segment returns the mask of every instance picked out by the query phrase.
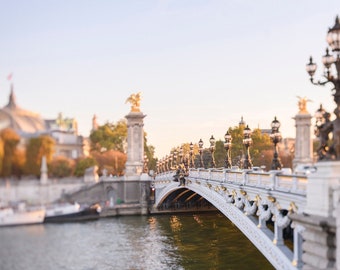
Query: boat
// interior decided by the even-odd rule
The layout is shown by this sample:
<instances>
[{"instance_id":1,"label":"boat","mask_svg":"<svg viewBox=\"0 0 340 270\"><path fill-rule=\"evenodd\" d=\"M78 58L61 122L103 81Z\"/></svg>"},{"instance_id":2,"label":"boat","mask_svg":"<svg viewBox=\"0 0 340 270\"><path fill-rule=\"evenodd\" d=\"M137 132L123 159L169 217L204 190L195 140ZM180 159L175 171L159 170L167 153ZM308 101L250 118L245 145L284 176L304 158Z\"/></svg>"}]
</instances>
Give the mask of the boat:
<instances>
[{"instance_id":1,"label":"boat","mask_svg":"<svg viewBox=\"0 0 340 270\"><path fill-rule=\"evenodd\" d=\"M3 226L14 226L21 225L40 224L44 222L45 214L45 209L26 209L25 205L20 204L18 208L19 209L16 209L12 207L4 207L0 208L0 227Z\"/></svg>"},{"instance_id":2,"label":"boat","mask_svg":"<svg viewBox=\"0 0 340 270\"><path fill-rule=\"evenodd\" d=\"M72 203L60 203L58 204L54 204L46 207L46 212L44 222L49 223L49 222L54 223L73 222L91 220L99 219L100 217L101 207L97 204L90 206L82 206L77 203L70 204Z\"/></svg>"}]
</instances>

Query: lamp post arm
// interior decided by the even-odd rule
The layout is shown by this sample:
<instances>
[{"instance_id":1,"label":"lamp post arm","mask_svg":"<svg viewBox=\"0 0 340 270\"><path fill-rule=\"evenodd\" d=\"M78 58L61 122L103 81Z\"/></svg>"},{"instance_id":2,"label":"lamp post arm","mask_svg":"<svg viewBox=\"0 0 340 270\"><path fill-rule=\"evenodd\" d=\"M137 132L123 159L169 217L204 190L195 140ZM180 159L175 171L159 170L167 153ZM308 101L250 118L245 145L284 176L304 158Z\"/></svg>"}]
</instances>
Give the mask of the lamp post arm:
<instances>
[{"instance_id":1,"label":"lamp post arm","mask_svg":"<svg viewBox=\"0 0 340 270\"><path fill-rule=\"evenodd\" d=\"M320 81L320 80L316 82L314 80L312 76L310 79L310 80L313 85L323 86L327 84L328 83L333 83L334 86L335 84L335 79L333 77L325 81Z\"/></svg>"}]
</instances>

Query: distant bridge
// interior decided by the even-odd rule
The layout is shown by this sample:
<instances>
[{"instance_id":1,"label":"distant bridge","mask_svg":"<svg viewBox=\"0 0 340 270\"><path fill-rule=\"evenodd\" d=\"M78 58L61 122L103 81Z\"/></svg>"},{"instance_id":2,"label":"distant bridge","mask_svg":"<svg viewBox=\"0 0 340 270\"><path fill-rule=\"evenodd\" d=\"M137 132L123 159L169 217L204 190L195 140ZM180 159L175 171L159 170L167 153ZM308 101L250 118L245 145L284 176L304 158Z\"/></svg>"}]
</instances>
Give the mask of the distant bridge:
<instances>
[{"instance_id":1,"label":"distant bridge","mask_svg":"<svg viewBox=\"0 0 340 270\"><path fill-rule=\"evenodd\" d=\"M153 184L155 189L155 198L154 209L159 209L171 194L178 193L172 198L177 202L187 202L196 197L204 198L221 212L240 229L240 230L260 251L276 269L300 269L302 265L302 237L303 227L292 222L289 216L290 213L303 213L306 206L307 177L303 175L285 175L282 171L259 172L251 170L211 169L191 169L184 183L174 182L174 171L162 172L156 176ZM285 244L284 234L288 229L293 234L292 249Z\"/></svg>"}]
</instances>

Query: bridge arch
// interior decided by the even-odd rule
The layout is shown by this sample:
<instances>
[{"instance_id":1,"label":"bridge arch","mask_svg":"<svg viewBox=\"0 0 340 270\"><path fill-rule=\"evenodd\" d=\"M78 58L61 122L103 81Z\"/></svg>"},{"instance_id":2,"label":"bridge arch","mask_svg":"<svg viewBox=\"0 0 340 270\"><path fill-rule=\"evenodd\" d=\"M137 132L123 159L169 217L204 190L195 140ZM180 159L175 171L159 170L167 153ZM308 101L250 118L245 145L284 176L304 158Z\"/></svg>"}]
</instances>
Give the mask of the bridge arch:
<instances>
[{"instance_id":1,"label":"bridge arch","mask_svg":"<svg viewBox=\"0 0 340 270\"><path fill-rule=\"evenodd\" d=\"M192 185L189 180L189 184L180 187L177 182L169 182L161 188L158 188L155 204L155 207L160 206L165 199L172 193L183 188L190 190L200 195L214 206L236 226L257 248L268 260L276 269L296 269L292 264L292 252L285 246L280 246L274 245L272 240L270 237L273 233L266 227L259 229L256 223L232 203L227 201L226 197L222 194L218 194L209 187L202 185Z\"/></svg>"}]
</instances>

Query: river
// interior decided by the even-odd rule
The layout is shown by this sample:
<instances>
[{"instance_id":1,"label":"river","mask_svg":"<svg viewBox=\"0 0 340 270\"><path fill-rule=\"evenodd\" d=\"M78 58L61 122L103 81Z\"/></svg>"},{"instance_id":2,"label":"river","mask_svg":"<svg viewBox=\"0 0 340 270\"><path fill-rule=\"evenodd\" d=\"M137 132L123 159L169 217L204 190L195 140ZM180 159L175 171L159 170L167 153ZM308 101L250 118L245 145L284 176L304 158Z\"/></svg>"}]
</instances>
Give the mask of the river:
<instances>
[{"instance_id":1,"label":"river","mask_svg":"<svg viewBox=\"0 0 340 270\"><path fill-rule=\"evenodd\" d=\"M248 269L257 270L274 269L264 257L242 233L222 214L210 213L202 214L184 214L145 216L129 216L109 218L105 218L95 221L79 223L47 224L0 228L0 270L90 270L94 269L107 270L113 269L122 270L154 270L207 269L211 270L224 269Z\"/></svg>"}]
</instances>

